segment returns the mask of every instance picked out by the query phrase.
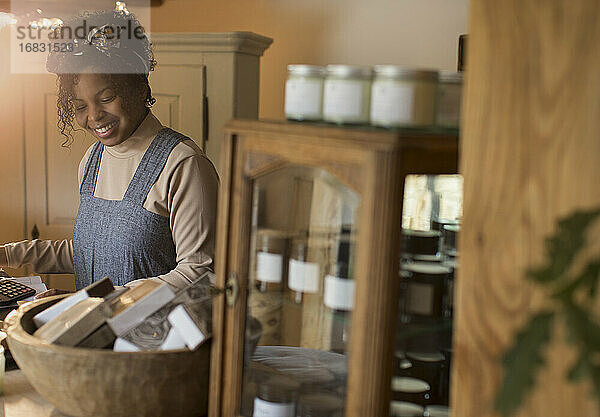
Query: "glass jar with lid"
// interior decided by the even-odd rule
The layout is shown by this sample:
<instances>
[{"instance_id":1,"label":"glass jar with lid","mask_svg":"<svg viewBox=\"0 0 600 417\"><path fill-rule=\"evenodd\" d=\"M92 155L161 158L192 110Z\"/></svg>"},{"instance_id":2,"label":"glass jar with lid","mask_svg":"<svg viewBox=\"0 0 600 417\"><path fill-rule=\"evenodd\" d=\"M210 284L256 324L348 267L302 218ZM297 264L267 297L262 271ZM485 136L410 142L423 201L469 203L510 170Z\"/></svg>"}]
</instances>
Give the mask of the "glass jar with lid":
<instances>
[{"instance_id":1,"label":"glass jar with lid","mask_svg":"<svg viewBox=\"0 0 600 417\"><path fill-rule=\"evenodd\" d=\"M332 315L331 343L330 350L334 352L345 353L350 334L351 320L351 313L354 309L355 293L354 268L354 245L352 241L351 226L344 225L338 238L338 248L336 261L330 265L330 273L325 277L324 284L324 289L323 302L326 308Z\"/></svg>"},{"instance_id":2,"label":"glass jar with lid","mask_svg":"<svg viewBox=\"0 0 600 417\"><path fill-rule=\"evenodd\" d=\"M303 294L307 293L312 294L319 292L320 284L320 268L318 263L308 261L308 239L303 236L292 240L289 260L288 275L288 286L291 291L292 297L292 301L296 303L301 303L303 298Z\"/></svg>"},{"instance_id":3,"label":"glass jar with lid","mask_svg":"<svg viewBox=\"0 0 600 417\"><path fill-rule=\"evenodd\" d=\"M346 65L328 65L326 68L327 73L324 85L323 117L325 121L341 124L365 124L369 122L369 115L372 77L373 72L370 67Z\"/></svg>"},{"instance_id":4,"label":"glass jar with lid","mask_svg":"<svg viewBox=\"0 0 600 417\"><path fill-rule=\"evenodd\" d=\"M412 317L435 319L439 319L443 316L444 308L444 297L451 269L439 263L414 262L404 265L403 269L408 272L408 279L401 282L401 287L403 295L401 302L401 308L406 315Z\"/></svg>"},{"instance_id":5,"label":"glass jar with lid","mask_svg":"<svg viewBox=\"0 0 600 417\"><path fill-rule=\"evenodd\" d=\"M428 404L431 398L431 386L425 381L417 378L409 377L392 377L391 388L392 386L392 399L395 401L403 401L424 406Z\"/></svg>"},{"instance_id":6,"label":"glass jar with lid","mask_svg":"<svg viewBox=\"0 0 600 417\"><path fill-rule=\"evenodd\" d=\"M258 393L254 400L254 408L253 417L295 417L296 400L300 384L282 375L272 377L258 386Z\"/></svg>"},{"instance_id":7,"label":"glass jar with lid","mask_svg":"<svg viewBox=\"0 0 600 417\"><path fill-rule=\"evenodd\" d=\"M285 256L286 238L274 231L270 233L268 231L264 231L258 238L258 250L256 256L256 287L260 292L274 291L281 292L286 270L284 260Z\"/></svg>"},{"instance_id":8,"label":"glass jar with lid","mask_svg":"<svg viewBox=\"0 0 600 417\"><path fill-rule=\"evenodd\" d=\"M461 99L463 79L463 74L460 72L444 71L440 71L437 95L436 124L440 126L456 128L459 127L460 119Z\"/></svg>"},{"instance_id":9,"label":"glass jar with lid","mask_svg":"<svg viewBox=\"0 0 600 417\"><path fill-rule=\"evenodd\" d=\"M390 411L389 415L392 417L422 417L424 412L424 408L420 405L408 402L402 401L392 401L390 404Z\"/></svg>"},{"instance_id":10,"label":"glass jar with lid","mask_svg":"<svg viewBox=\"0 0 600 417\"><path fill-rule=\"evenodd\" d=\"M285 114L287 119L301 121L317 121L322 120L323 87L325 75L325 67L310 65L287 65L288 75L285 88Z\"/></svg>"},{"instance_id":11,"label":"glass jar with lid","mask_svg":"<svg viewBox=\"0 0 600 417\"><path fill-rule=\"evenodd\" d=\"M425 408L424 415L426 417L449 417L450 415L450 408L444 405L430 405Z\"/></svg>"},{"instance_id":12,"label":"glass jar with lid","mask_svg":"<svg viewBox=\"0 0 600 417\"><path fill-rule=\"evenodd\" d=\"M430 262L434 262L441 261L441 237L442 235L440 231L430 230L426 231L420 230L402 229L402 258L403 262L421 261Z\"/></svg>"},{"instance_id":13,"label":"glass jar with lid","mask_svg":"<svg viewBox=\"0 0 600 417\"><path fill-rule=\"evenodd\" d=\"M370 114L371 123L376 126L389 127L412 126L427 126L434 125L436 92L438 76L437 71L412 69L391 65L379 65L374 67L375 75L372 92Z\"/></svg>"}]
</instances>

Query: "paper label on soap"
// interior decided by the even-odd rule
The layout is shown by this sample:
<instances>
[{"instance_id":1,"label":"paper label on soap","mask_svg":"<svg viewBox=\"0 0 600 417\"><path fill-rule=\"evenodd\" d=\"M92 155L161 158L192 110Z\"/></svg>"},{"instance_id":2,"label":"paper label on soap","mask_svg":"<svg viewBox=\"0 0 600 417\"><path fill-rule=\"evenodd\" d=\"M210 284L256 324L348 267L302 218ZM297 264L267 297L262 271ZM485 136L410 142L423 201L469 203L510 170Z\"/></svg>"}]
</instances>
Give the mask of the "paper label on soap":
<instances>
[{"instance_id":1,"label":"paper label on soap","mask_svg":"<svg viewBox=\"0 0 600 417\"><path fill-rule=\"evenodd\" d=\"M408 124L412 122L413 115L415 88L410 84L374 83L372 94L371 119L381 122L388 123L404 123Z\"/></svg>"},{"instance_id":2,"label":"paper label on soap","mask_svg":"<svg viewBox=\"0 0 600 417\"><path fill-rule=\"evenodd\" d=\"M282 281L282 255L265 252L257 252L257 280L264 282L278 283Z\"/></svg>"},{"instance_id":3,"label":"paper label on soap","mask_svg":"<svg viewBox=\"0 0 600 417\"><path fill-rule=\"evenodd\" d=\"M290 403L276 403L265 401L259 398L255 398L254 403L254 408L253 417L295 417L295 409L294 404Z\"/></svg>"},{"instance_id":4,"label":"paper label on soap","mask_svg":"<svg viewBox=\"0 0 600 417\"><path fill-rule=\"evenodd\" d=\"M304 262L292 259L289 262L288 284L290 289L298 292L309 293L317 293L319 289L319 265L315 263Z\"/></svg>"},{"instance_id":5,"label":"paper label on soap","mask_svg":"<svg viewBox=\"0 0 600 417\"><path fill-rule=\"evenodd\" d=\"M286 115L302 115L305 117L320 117L321 113L322 93L322 81L318 80L302 79L291 79L286 82L285 99L285 111Z\"/></svg>"},{"instance_id":6,"label":"paper label on soap","mask_svg":"<svg viewBox=\"0 0 600 417\"><path fill-rule=\"evenodd\" d=\"M353 280L336 277L329 275L325 277L324 298L324 304L332 309L350 311L353 309L354 303L355 281Z\"/></svg>"},{"instance_id":7,"label":"paper label on soap","mask_svg":"<svg viewBox=\"0 0 600 417\"><path fill-rule=\"evenodd\" d=\"M363 101L363 87L361 81L335 80L327 80L325 84L323 112L329 116L338 117L346 117L355 118L361 116Z\"/></svg>"}]
</instances>

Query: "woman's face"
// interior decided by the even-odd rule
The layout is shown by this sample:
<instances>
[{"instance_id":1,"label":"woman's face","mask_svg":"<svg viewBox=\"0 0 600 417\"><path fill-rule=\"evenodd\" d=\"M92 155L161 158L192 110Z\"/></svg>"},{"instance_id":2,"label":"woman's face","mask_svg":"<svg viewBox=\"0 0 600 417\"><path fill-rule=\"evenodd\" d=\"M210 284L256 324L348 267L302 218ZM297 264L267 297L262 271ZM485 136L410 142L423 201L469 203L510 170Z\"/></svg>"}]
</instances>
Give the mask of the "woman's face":
<instances>
[{"instance_id":1,"label":"woman's face","mask_svg":"<svg viewBox=\"0 0 600 417\"><path fill-rule=\"evenodd\" d=\"M78 81L73 88L73 102L77 123L84 129L90 132L106 146L113 146L121 143L129 137L139 125L145 116L146 110L143 100L139 100L139 104L130 109L124 109L122 105L122 98L117 95L108 79L101 74L82 73L78 77Z\"/></svg>"}]
</instances>

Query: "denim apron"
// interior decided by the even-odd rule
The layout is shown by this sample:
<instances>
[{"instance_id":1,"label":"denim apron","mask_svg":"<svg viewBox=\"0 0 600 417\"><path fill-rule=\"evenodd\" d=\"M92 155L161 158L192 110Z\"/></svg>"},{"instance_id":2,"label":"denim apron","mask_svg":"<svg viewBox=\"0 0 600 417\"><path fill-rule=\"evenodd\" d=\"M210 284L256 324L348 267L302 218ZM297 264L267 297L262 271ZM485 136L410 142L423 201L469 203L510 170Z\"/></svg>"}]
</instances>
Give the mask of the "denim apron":
<instances>
[{"instance_id":1,"label":"denim apron","mask_svg":"<svg viewBox=\"0 0 600 417\"><path fill-rule=\"evenodd\" d=\"M171 271L176 265L176 251L171 232L169 218L147 211L143 206L149 191L160 175L173 148L180 142L189 138L165 127L156 136L142 158L122 200L106 200L93 196L104 146L99 142L95 144L87 162L80 190L80 205L74 229L74 261L75 283L78 290L106 276L110 277L114 285L123 285L132 280L157 276Z\"/></svg>"}]
</instances>

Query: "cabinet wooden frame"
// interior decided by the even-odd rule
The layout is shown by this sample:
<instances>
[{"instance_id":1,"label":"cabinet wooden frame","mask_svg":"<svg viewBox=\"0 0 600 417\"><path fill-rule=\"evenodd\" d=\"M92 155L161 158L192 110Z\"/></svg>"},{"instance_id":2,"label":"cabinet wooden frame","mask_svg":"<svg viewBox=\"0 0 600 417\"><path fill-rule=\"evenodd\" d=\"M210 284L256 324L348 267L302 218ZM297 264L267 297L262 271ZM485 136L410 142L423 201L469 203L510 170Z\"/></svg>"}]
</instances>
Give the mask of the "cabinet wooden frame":
<instances>
[{"instance_id":1,"label":"cabinet wooden frame","mask_svg":"<svg viewBox=\"0 0 600 417\"><path fill-rule=\"evenodd\" d=\"M248 275L253 179L287 165L298 165L324 169L360 195L355 273L356 295L349 346L346 417L387 416L389 412L391 368L397 311L400 236L404 179L409 174L453 174L457 172L458 140L456 132L412 129L390 131L370 128L351 128L288 122L233 120L226 126L221 159L222 174L220 192L215 265L218 286L225 287L229 276L238 276L239 296L233 308L228 306L224 297L215 299L214 313L209 417L234 417L240 408L242 383L244 338L248 287Z\"/></svg>"}]
</instances>

